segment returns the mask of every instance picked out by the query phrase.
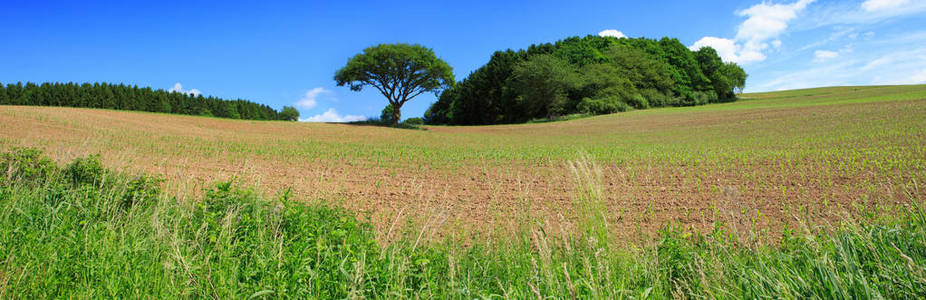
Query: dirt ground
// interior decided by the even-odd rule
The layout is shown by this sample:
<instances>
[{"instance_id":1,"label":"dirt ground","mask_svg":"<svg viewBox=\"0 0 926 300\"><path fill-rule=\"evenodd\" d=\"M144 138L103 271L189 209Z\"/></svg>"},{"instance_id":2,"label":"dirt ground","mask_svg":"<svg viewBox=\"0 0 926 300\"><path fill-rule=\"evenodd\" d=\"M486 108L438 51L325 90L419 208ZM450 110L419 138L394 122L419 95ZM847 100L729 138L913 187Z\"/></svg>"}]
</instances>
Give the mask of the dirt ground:
<instances>
[{"instance_id":1,"label":"dirt ground","mask_svg":"<svg viewBox=\"0 0 926 300\"><path fill-rule=\"evenodd\" d=\"M321 201L343 206L370 218L383 237L407 221L437 236L505 233L535 223L561 232L572 232L575 220L576 177L567 164L584 155L601 170L601 177L592 176L594 186L600 186L607 211L605 215L616 237L629 239L651 234L671 223L690 229L711 230L715 224L726 223L742 233L773 241L784 227L801 228L837 223L861 207L901 209L913 198L923 199L926 155L926 100L912 100L764 108L750 102L701 108L656 110L541 124L469 127L430 127L425 130L406 130L348 125L242 121L146 113L67 108L0 106L0 149L24 146L43 148L49 156L63 163L77 157L99 153L107 166L128 171L159 174L167 179L167 189L179 195L191 195L217 181L233 179L271 195L290 187L301 201Z\"/></svg>"}]
</instances>

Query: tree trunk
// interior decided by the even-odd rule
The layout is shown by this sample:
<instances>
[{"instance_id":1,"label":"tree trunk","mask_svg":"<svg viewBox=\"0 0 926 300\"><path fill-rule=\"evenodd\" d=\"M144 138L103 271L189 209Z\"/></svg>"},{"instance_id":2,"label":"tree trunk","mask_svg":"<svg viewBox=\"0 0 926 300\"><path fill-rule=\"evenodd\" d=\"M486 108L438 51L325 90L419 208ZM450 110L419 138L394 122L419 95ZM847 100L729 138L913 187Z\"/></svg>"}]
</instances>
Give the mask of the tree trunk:
<instances>
[{"instance_id":1,"label":"tree trunk","mask_svg":"<svg viewBox=\"0 0 926 300\"><path fill-rule=\"evenodd\" d=\"M394 105L393 103L393 113L392 111L393 117L393 122L392 126L395 127L397 127L400 119L401 114L400 113L400 106Z\"/></svg>"}]
</instances>

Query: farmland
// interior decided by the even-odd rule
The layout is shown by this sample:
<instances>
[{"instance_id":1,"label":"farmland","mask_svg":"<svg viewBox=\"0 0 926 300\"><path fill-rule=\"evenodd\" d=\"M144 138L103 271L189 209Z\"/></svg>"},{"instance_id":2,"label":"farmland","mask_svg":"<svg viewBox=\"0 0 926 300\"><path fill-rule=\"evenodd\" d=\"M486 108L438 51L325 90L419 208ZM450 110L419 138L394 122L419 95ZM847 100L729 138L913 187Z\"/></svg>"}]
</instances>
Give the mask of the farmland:
<instances>
[{"instance_id":1,"label":"farmland","mask_svg":"<svg viewBox=\"0 0 926 300\"><path fill-rule=\"evenodd\" d=\"M926 215L923 183L926 178L926 85L826 88L743 95L739 102L694 107L645 110L550 123L470 127L431 126L416 130L350 125L226 120L213 118L75 108L0 106L0 283L0 298L517 298L911 298L926 295Z\"/></svg>"},{"instance_id":2,"label":"farmland","mask_svg":"<svg viewBox=\"0 0 926 300\"><path fill-rule=\"evenodd\" d=\"M104 166L129 172L160 174L174 194L195 194L215 182L235 178L237 182L272 194L290 187L298 200L333 203L370 218L381 236L399 219L440 220L436 235L486 233L514 226L525 218L567 229L575 222L572 203L575 181L566 163L583 155L602 167L602 186L608 222L621 239L649 234L673 221L687 228L709 229L719 222L734 224L743 232L766 232L760 238L773 239L784 225L831 223L856 206L885 208L902 207L907 201L902 190L909 183L926 181L926 86L875 86L826 88L743 95L740 102L695 107L654 109L550 123L471 127L430 126L423 130L403 130L366 126L221 120L212 118L88 109L0 106L0 147L7 149L24 146L41 148L61 164L90 154L101 154Z\"/></svg>"}]
</instances>

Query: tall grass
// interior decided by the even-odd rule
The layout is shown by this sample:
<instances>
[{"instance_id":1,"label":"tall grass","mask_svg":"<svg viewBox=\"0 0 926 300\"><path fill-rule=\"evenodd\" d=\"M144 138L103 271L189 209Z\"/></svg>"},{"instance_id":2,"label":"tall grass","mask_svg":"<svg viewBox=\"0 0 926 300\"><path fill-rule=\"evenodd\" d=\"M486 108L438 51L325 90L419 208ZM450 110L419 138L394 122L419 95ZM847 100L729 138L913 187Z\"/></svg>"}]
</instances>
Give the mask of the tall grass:
<instances>
[{"instance_id":1,"label":"tall grass","mask_svg":"<svg viewBox=\"0 0 926 300\"><path fill-rule=\"evenodd\" d=\"M553 234L540 223L531 223L524 231L477 241L465 248L450 240L421 241L419 231L411 230L387 244L377 242L371 227L348 212L318 204L306 204L292 199L286 190L275 196L262 195L227 181L206 190L199 199L187 199L162 192L158 178L122 174L102 168L94 158L80 159L60 168L32 150L17 150L0 157L0 298L442 298L592 298L609 299L698 298L924 298L926 292L926 218L919 188L914 181L907 188L909 201L905 214L887 215L863 209L856 216L826 230L790 230L774 245L742 244L719 224L713 232L697 234L669 225L650 243L634 245L610 238L600 187L600 169L587 158L569 164L578 185L575 194L577 227L574 234Z\"/></svg>"}]
</instances>

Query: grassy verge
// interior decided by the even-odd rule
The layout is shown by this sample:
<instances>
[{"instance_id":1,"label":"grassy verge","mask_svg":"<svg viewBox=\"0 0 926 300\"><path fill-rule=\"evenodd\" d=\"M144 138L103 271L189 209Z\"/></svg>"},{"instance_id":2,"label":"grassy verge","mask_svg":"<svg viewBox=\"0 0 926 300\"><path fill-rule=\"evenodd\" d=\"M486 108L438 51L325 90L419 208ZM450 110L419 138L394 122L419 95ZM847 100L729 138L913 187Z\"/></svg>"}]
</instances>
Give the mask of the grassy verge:
<instances>
[{"instance_id":1,"label":"grassy verge","mask_svg":"<svg viewBox=\"0 0 926 300\"><path fill-rule=\"evenodd\" d=\"M421 237L428 228L397 233L388 244L377 242L369 225L340 209L294 201L286 191L274 196L261 195L226 181L205 191L201 199L184 199L161 192L158 178L122 174L104 169L92 156L59 168L36 151L21 149L1 156L0 166L0 298L315 298L618 298L922 298L926 293L926 214L922 209L922 193L914 181L907 189L910 201L906 214L876 214L861 208L859 216L823 230L788 230L777 245L744 244L720 225L711 233L693 234L670 225L649 245L629 245L610 238L601 202L600 173L596 165L582 158L569 165L578 183L575 200L579 223L573 234L553 235L540 224L525 224L523 230L504 237L488 238L464 247L452 241L427 241Z\"/></svg>"}]
</instances>

